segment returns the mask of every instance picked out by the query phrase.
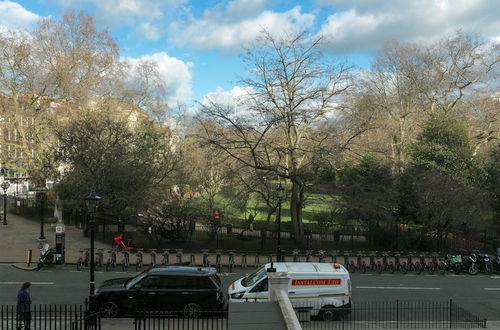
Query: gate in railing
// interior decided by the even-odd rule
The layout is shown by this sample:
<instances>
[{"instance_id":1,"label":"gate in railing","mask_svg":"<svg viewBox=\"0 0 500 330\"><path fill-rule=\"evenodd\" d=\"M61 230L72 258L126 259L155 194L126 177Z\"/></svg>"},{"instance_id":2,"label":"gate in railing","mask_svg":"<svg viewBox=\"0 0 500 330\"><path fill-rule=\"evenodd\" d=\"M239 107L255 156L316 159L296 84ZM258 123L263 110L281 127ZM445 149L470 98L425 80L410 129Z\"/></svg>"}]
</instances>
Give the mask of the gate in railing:
<instances>
[{"instance_id":1,"label":"gate in railing","mask_svg":"<svg viewBox=\"0 0 500 330\"><path fill-rule=\"evenodd\" d=\"M48 330L101 330L101 325L100 314L96 312L89 312L84 305L33 305L30 312L17 312L17 307L14 305L0 305L0 329L25 329Z\"/></svg>"},{"instance_id":2,"label":"gate in railing","mask_svg":"<svg viewBox=\"0 0 500 330\"><path fill-rule=\"evenodd\" d=\"M135 315L135 330L149 330L158 329L181 330L199 330L203 329L220 330L228 330L228 316L227 311L212 311L208 312L202 311L197 314L195 318L191 317L184 317L182 312L144 311L146 312L137 312Z\"/></svg>"}]
</instances>

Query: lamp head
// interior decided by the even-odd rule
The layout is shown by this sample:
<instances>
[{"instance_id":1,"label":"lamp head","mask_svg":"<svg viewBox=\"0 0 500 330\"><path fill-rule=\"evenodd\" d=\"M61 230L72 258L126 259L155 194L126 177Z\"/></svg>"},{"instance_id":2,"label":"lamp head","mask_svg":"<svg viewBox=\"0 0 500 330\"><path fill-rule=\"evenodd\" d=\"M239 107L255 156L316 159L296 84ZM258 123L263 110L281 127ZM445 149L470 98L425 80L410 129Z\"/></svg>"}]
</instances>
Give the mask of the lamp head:
<instances>
[{"instance_id":1,"label":"lamp head","mask_svg":"<svg viewBox=\"0 0 500 330\"><path fill-rule=\"evenodd\" d=\"M97 211L97 207L99 202L101 199L102 198L97 195L96 194L94 188L89 195L84 198L87 208L87 211L90 213L94 213Z\"/></svg>"}]
</instances>

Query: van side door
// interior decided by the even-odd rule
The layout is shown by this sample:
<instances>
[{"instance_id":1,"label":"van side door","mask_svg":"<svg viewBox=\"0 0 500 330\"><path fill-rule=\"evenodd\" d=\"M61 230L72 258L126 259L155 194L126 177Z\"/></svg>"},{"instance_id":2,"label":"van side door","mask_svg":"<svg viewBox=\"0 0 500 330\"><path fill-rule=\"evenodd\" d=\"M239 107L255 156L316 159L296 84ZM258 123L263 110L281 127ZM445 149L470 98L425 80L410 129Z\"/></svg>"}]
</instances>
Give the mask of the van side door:
<instances>
[{"instance_id":1,"label":"van side door","mask_svg":"<svg viewBox=\"0 0 500 330\"><path fill-rule=\"evenodd\" d=\"M288 295L292 304L296 303L302 305L300 306L305 306L304 303L310 303L312 307L314 302L318 297L319 293L318 282L318 275L314 273L308 273L302 274L298 273L293 275L290 282Z\"/></svg>"}]
</instances>

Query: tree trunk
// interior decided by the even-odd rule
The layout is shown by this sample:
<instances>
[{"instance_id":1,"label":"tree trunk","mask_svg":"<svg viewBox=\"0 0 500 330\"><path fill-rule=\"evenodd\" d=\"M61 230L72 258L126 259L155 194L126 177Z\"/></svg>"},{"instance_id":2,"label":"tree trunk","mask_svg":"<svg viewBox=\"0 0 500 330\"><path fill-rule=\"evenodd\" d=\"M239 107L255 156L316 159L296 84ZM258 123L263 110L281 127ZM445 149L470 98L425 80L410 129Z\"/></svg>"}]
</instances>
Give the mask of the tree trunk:
<instances>
[{"instance_id":1,"label":"tree trunk","mask_svg":"<svg viewBox=\"0 0 500 330\"><path fill-rule=\"evenodd\" d=\"M295 242L301 244L304 240L304 233L302 219L302 208L304 201L304 184L296 180L292 180L292 188L290 204L290 209L292 224L292 229Z\"/></svg>"}]
</instances>

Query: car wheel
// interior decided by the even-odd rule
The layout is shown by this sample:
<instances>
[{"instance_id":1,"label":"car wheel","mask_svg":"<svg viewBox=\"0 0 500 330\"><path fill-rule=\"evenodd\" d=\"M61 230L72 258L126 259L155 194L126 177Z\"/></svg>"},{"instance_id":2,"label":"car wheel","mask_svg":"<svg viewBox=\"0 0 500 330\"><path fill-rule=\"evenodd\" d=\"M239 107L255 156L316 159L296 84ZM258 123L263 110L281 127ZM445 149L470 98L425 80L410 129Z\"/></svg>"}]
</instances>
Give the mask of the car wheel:
<instances>
[{"instance_id":1,"label":"car wheel","mask_svg":"<svg viewBox=\"0 0 500 330\"><path fill-rule=\"evenodd\" d=\"M199 318L201 313L201 306L195 303L189 303L183 307L183 316L186 318Z\"/></svg>"},{"instance_id":2,"label":"car wheel","mask_svg":"<svg viewBox=\"0 0 500 330\"><path fill-rule=\"evenodd\" d=\"M100 312L102 317L107 318L112 318L117 317L120 313L120 309L118 305L113 301L106 301L100 304Z\"/></svg>"},{"instance_id":3,"label":"car wheel","mask_svg":"<svg viewBox=\"0 0 500 330\"><path fill-rule=\"evenodd\" d=\"M330 305L329 305L321 308L319 315L320 320L325 321L334 321L338 319L339 317L339 312L335 310L335 307Z\"/></svg>"}]
</instances>

